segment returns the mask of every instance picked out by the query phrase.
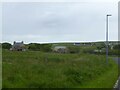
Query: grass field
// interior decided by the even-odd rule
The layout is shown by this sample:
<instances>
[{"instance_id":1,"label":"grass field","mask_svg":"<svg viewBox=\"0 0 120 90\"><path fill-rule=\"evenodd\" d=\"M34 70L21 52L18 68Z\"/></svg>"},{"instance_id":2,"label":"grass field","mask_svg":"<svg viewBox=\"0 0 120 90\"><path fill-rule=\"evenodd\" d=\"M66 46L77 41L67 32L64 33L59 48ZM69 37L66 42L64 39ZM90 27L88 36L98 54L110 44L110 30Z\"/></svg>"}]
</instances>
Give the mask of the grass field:
<instances>
[{"instance_id":1,"label":"grass field","mask_svg":"<svg viewBox=\"0 0 120 90\"><path fill-rule=\"evenodd\" d=\"M3 50L2 54L3 58L2 60L3 68L2 67L3 73L3 88L46 88L47 87L52 88L76 88L74 87L81 88L112 88L117 79L118 75L118 68L116 64L115 64L113 60L109 59L109 65L106 65L105 56L100 55L84 54L65 54L49 53L45 53L38 51L29 51L23 52L11 51Z\"/></svg>"}]
</instances>

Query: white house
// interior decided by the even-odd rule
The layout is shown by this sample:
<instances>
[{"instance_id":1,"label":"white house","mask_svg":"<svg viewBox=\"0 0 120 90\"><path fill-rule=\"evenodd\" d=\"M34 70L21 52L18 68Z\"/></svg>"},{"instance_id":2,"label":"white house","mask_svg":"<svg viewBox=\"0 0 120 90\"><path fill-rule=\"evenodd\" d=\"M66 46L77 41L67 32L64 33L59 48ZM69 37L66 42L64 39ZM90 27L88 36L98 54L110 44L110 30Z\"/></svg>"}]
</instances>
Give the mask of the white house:
<instances>
[{"instance_id":1,"label":"white house","mask_svg":"<svg viewBox=\"0 0 120 90\"><path fill-rule=\"evenodd\" d=\"M14 40L14 42L11 49L9 50L16 51L25 51L25 46L22 40L22 42L15 42Z\"/></svg>"},{"instance_id":2,"label":"white house","mask_svg":"<svg viewBox=\"0 0 120 90\"><path fill-rule=\"evenodd\" d=\"M53 52L62 53L67 53L68 52L68 48L65 46L56 46L53 48Z\"/></svg>"}]
</instances>

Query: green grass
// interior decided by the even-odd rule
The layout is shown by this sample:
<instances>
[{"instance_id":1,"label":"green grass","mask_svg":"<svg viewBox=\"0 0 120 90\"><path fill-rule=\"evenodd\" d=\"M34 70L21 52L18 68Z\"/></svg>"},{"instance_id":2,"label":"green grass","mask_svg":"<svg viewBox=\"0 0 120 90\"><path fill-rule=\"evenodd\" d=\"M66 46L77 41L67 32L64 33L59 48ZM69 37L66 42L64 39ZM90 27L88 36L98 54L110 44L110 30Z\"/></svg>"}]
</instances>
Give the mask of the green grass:
<instances>
[{"instance_id":1,"label":"green grass","mask_svg":"<svg viewBox=\"0 0 120 90\"><path fill-rule=\"evenodd\" d=\"M2 48L0 46L0 90L2 87Z\"/></svg>"},{"instance_id":2,"label":"green grass","mask_svg":"<svg viewBox=\"0 0 120 90\"><path fill-rule=\"evenodd\" d=\"M88 82L81 86L81 88L113 88L113 86L114 86L116 82L115 82L118 78L118 66L117 65L113 65L111 69L111 70L106 71L106 73L104 73L100 76L99 77L94 79L94 80ZM110 60L110 62L111 62L111 61ZM113 84L113 82L114 82L114 83Z\"/></svg>"},{"instance_id":3,"label":"green grass","mask_svg":"<svg viewBox=\"0 0 120 90\"><path fill-rule=\"evenodd\" d=\"M107 65L106 67L105 56L100 55L80 54L61 54L49 53L45 53L38 51L31 51L23 52L11 51L3 50L3 58L2 62L3 66L3 88L8 88L6 87L13 88L19 88L17 87L26 88L43 88L47 87L54 88L58 87L67 88L72 88L76 87L81 88L87 87L92 88L92 87L99 88L106 88L104 87L112 88L117 78L117 66L110 58L109 63L108 67ZM108 84L106 87L106 83Z\"/></svg>"}]
</instances>

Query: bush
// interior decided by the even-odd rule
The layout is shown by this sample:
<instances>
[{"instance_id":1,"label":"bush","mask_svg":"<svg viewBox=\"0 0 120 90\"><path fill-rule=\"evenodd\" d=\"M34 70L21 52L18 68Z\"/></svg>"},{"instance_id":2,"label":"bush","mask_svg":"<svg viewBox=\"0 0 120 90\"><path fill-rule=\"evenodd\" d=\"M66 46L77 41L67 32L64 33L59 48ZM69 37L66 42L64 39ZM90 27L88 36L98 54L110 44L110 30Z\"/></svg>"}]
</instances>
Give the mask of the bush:
<instances>
[{"instance_id":1,"label":"bush","mask_svg":"<svg viewBox=\"0 0 120 90\"><path fill-rule=\"evenodd\" d=\"M82 52L84 53L88 53L93 54L95 49L97 48L93 47L85 47L87 48L83 48Z\"/></svg>"},{"instance_id":2,"label":"bush","mask_svg":"<svg viewBox=\"0 0 120 90\"><path fill-rule=\"evenodd\" d=\"M31 50L37 51L50 52L51 50L51 44L42 44L32 43L28 45L28 49Z\"/></svg>"},{"instance_id":3,"label":"bush","mask_svg":"<svg viewBox=\"0 0 120 90\"><path fill-rule=\"evenodd\" d=\"M51 48L52 45L50 44L44 44L42 45L41 46L41 50L45 52L49 52L52 51Z\"/></svg>"},{"instance_id":4,"label":"bush","mask_svg":"<svg viewBox=\"0 0 120 90\"><path fill-rule=\"evenodd\" d=\"M9 49L13 46L9 43L2 43L2 48L5 49Z\"/></svg>"},{"instance_id":5,"label":"bush","mask_svg":"<svg viewBox=\"0 0 120 90\"><path fill-rule=\"evenodd\" d=\"M112 48L114 49L118 49L116 50L120 49L120 45L116 45Z\"/></svg>"},{"instance_id":6,"label":"bush","mask_svg":"<svg viewBox=\"0 0 120 90\"><path fill-rule=\"evenodd\" d=\"M112 55L120 55L120 51L118 50L109 50L109 53L107 54Z\"/></svg>"},{"instance_id":7,"label":"bush","mask_svg":"<svg viewBox=\"0 0 120 90\"><path fill-rule=\"evenodd\" d=\"M97 45L97 49L99 49L99 50L106 47L105 43L100 43Z\"/></svg>"},{"instance_id":8,"label":"bush","mask_svg":"<svg viewBox=\"0 0 120 90\"><path fill-rule=\"evenodd\" d=\"M39 49L38 44L32 43L30 45L29 43L28 49L31 50L36 50L34 51L40 50L40 47Z\"/></svg>"},{"instance_id":9,"label":"bush","mask_svg":"<svg viewBox=\"0 0 120 90\"><path fill-rule=\"evenodd\" d=\"M79 53L80 52L80 48L77 46L69 46L68 49L70 53Z\"/></svg>"}]
</instances>

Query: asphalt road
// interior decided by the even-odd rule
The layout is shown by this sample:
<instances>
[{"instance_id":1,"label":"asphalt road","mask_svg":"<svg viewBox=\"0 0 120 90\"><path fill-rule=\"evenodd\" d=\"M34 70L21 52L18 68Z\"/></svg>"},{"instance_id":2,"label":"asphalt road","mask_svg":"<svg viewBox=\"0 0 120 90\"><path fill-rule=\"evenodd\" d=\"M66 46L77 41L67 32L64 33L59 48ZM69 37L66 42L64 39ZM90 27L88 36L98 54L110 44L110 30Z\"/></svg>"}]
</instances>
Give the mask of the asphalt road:
<instances>
[{"instance_id":1,"label":"asphalt road","mask_svg":"<svg viewBox=\"0 0 120 90\"><path fill-rule=\"evenodd\" d=\"M120 65L120 57L117 57L112 59L115 60L116 63Z\"/></svg>"},{"instance_id":2,"label":"asphalt road","mask_svg":"<svg viewBox=\"0 0 120 90\"><path fill-rule=\"evenodd\" d=\"M120 75L120 57L117 57L112 59L116 61L115 62L118 64L118 68L119 70L118 71ZM118 84L117 82L117 87L115 87L119 89L117 90L120 90L120 77L119 75Z\"/></svg>"}]
</instances>

